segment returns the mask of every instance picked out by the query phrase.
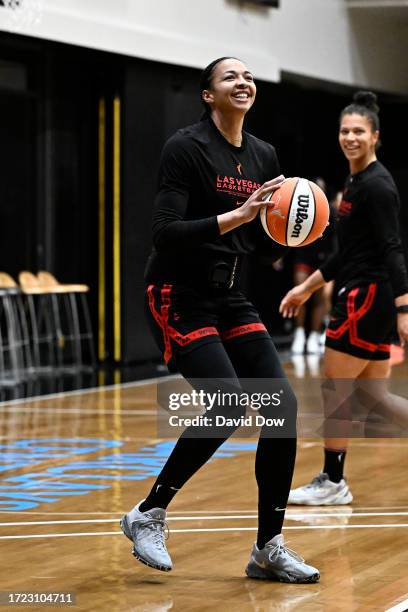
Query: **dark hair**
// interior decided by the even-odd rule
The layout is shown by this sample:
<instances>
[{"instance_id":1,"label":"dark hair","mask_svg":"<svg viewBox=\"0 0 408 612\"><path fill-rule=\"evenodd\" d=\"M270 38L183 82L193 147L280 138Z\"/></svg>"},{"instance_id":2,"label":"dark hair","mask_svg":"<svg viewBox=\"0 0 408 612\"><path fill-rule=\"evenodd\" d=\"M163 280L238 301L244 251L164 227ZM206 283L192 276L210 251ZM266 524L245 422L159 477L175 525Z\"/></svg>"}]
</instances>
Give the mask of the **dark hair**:
<instances>
[{"instance_id":1,"label":"dark hair","mask_svg":"<svg viewBox=\"0 0 408 612\"><path fill-rule=\"evenodd\" d=\"M201 101L203 105L205 110L202 119L203 119L211 114L211 109L209 105L203 100L202 95L203 91L210 88L213 75L215 67L221 62L228 59L239 59L231 56L225 56L216 59L213 61L202 71L200 81L200 93Z\"/></svg>"},{"instance_id":2,"label":"dark hair","mask_svg":"<svg viewBox=\"0 0 408 612\"><path fill-rule=\"evenodd\" d=\"M340 122L345 115L350 114L358 114L366 117L370 122L373 132L379 131L380 127L379 114L380 109L377 103L377 96L373 92L367 91L359 91L354 94L352 103L346 107L344 109L340 114Z\"/></svg>"}]
</instances>

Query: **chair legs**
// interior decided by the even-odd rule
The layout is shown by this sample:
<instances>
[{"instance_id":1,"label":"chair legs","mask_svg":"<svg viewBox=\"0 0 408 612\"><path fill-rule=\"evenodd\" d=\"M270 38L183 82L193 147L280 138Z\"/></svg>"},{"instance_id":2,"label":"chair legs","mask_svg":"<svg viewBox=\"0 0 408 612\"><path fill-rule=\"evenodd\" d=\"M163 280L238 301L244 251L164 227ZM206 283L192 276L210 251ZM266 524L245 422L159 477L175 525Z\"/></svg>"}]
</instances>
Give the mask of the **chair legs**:
<instances>
[{"instance_id":1,"label":"chair legs","mask_svg":"<svg viewBox=\"0 0 408 612\"><path fill-rule=\"evenodd\" d=\"M74 365L78 367L82 367L86 364L93 366L96 364L96 358L92 328L87 297L85 293L70 292L65 295L65 313L68 332L65 338L71 342L71 349Z\"/></svg>"},{"instance_id":2,"label":"chair legs","mask_svg":"<svg viewBox=\"0 0 408 612\"><path fill-rule=\"evenodd\" d=\"M22 296L21 294L16 294L16 303L18 318L20 325L24 356L25 366L29 374L33 374L35 368L34 367L32 352L31 353L30 338L27 317Z\"/></svg>"},{"instance_id":3,"label":"chair legs","mask_svg":"<svg viewBox=\"0 0 408 612\"><path fill-rule=\"evenodd\" d=\"M67 307L67 314L69 311L71 318L72 339L73 347L73 351L75 356L75 360L76 364L80 367L83 365L82 352L80 323L76 297L76 293L69 293L64 297L66 297Z\"/></svg>"},{"instance_id":4,"label":"chair legs","mask_svg":"<svg viewBox=\"0 0 408 612\"><path fill-rule=\"evenodd\" d=\"M2 385L13 384L20 382L28 377L28 371L27 364L25 360L25 344L16 297L16 293L4 290L0 292L0 377Z\"/></svg>"},{"instance_id":5,"label":"chair legs","mask_svg":"<svg viewBox=\"0 0 408 612\"><path fill-rule=\"evenodd\" d=\"M34 296L29 294L26 294L23 299L28 312L28 321L29 335L31 339L31 344L33 359L33 364L34 368L38 370L41 366L40 345L38 329L37 318L35 307Z\"/></svg>"},{"instance_id":6,"label":"chair legs","mask_svg":"<svg viewBox=\"0 0 408 612\"><path fill-rule=\"evenodd\" d=\"M84 330L82 336L88 344L89 355L91 363L94 366L96 363L96 357L94 341L94 337L93 335L87 295L82 292L79 296L82 309L83 318L84 324Z\"/></svg>"},{"instance_id":7,"label":"chair legs","mask_svg":"<svg viewBox=\"0 0 408 612\"><path fill-rule=\"evenodd\" d=\"M57 335L58 325L55 320L55 313L50 295L38 295L28 294L25 296L27 305L32 351L34 362L34 368L39 372L45 370L54 369L58 366L57 359Z\"/></svg>"},{"instance_id":8,"label":"chair legs","mask_svg":"<svg viewBox=\"0 0 408 612\"><path fill-rule=\"evenodd\" d=\"M68 293L53 293L41 295L26 295L26 304L28 317L34 368L73 369L83 368L85 364L95 366L96 360L94 342L88 305L85 294L70 292Z\"/></svg>"},{"instance_id":9,"label":"chair legs","mask_svg":"<svg viewBox=\"0 0 408 612\"><path fill-rule=\"evenodd\" d=\"M6 273L0 273L4 288L0 288L0 397L4 385L23 382L42 374L50 374L79 372L85 365L95 366L96 360L93 334L86 292L89 290L86 286L69 286L61 285L56 281L49 285L39 285L35 276L27 272L19 275L21 290L14 282ZM21 276L29 277L24 284Z\"/></svg>"}]
</instances>

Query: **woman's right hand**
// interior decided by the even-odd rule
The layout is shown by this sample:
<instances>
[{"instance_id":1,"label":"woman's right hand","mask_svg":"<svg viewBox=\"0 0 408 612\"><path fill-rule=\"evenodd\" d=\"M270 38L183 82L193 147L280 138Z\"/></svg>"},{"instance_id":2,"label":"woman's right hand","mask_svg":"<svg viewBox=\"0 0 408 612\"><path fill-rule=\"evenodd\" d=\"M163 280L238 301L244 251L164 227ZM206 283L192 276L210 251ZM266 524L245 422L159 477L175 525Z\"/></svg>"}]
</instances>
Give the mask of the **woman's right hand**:
<instances>
[{"instance_id":1,"label":"woman's right hand","mask_svg":"<svg viewBox=\"0 0 408 612\"><path fill-rule=\"evenodd\" d=\"M281 313L284 318L291 318L297 315L302 305L309 299L313 292L305 288L304 283L296 286L288 292L282 300L279 308L279 312Z\"/></svg>"},{"instance_id":2,"label":"woman's right hand","mask_svg":"<svg viewBox=\"0 0 408 612\"><path fill-rule=\"evenodd\" d=\"M241 206L237 211L242 223L247 223L252 221L257 215L262 207L267 205L266 201L272 193L282 185L285 179L284 175L281 175L271 180L266 182L251 195Z\"/></svg>"},{"instance_id":3,"label":"woman's right hand","mask_svg":"<svg viewBox=\"0 0 408 612\"><path fill-rule=\"evenodd\" d=\"M265 182L262 186L252 193L250 197L238 208L223 214L217 216L220 233L222 235L238 227L255 219L261 208L268 205L266 200L269 199L270 194L281 186L285 179L283 174L269 181Z\"/></svg>"}]
</instances>

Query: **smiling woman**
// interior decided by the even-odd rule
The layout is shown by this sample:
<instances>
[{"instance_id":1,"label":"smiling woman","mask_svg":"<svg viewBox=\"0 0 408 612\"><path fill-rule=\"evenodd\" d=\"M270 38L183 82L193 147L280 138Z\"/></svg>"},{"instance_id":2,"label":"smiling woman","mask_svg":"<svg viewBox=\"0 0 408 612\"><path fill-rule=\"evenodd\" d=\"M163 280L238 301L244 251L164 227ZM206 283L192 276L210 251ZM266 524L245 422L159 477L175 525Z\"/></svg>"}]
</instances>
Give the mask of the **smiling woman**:
<instances>
[{"instance_id":1,"label":"smiling woman","mask_svg":"<svg viewBox=\"0 0 408 612\"><path fill-rule=\"evenodd\" d=\"M246 67L240 60L233 58L226 58L222 60L225 65L223 70L216 70L217 66L221 64L220 60L210 68L201 83L202 89L202 98L206 111L206 115L210 116L219 130L230 143L236 146L241 146L242 140L242 128L244 116L240 117L238 121L234 120L235 111L239 109L240 113L248 111L254 103L256 95L256 87L252 73Z\"/></svg>"},{"instance_id":2,"label":"smiling woman","mask_svg":"<svg viewBox=\"0 0 408 612\"><path fill-rule=\"evenodd\" d=\"M346 108L341 115L341 123L339 133L339 142L342 150L346 158L349 162L351 174L355 174L367 168L369 164L376 160L376 152L379 142L379 131L380 127L378 114L379 108L372 93L366 92L359 92L355 97L356 104ZM364 114L355 111L363 109Z\"/></svg>"},{"instance_id":3,"label":"smiling woman","mask_svg":"<svg viewBox=\"0 0 408 612\"><path fill-rule=\"evenodd\" d=\"M153 216L153 251L146 269L148 316L152 330L170 370L178 370L200 392L222 392L239 397L244 379L256 379L251 383L254 392L281 393L280 405L262 407L259 411L264 420L256 453L255 472L258 487L259 518L257 541L253 548L246 571L249 577L294 582L317 582L320 572L285 547L281 532L294 464L296 443L296 399L288 382L272 341L256 310L239 288L242 257L261 253L272 261L280 257L283 249L276 249L263 231L258 216L265 200L283 181L274 147L243 130L244 117L255 102L256 88L252 74L245 64L236 58L224 57L213 61L202 73L200 95L206 111L200 122L180 130L166 143L162 154L158 189ZM165 511L172 499L183 486L212 456L243 420L245 408L237 402L226 406L219 400L211 409L209 422L199 421L199 427L188 426L181 436L148 496L121 519L122 530L133 543L133 554L143 563L166 572L173 568L164 540ZM282 417L279 437L269 417Z\"/></svg>"},{"instance_id":4,"label":"smiling woman","mask_svg":"<svg viewBox=\"0 0 408 612\"><path fill-rule=\"evenodd\" d=\"M384 420L390 419L407 428L408 403L406 399L389 393L385 380L390 376L390 342L396 321L402 346L408 341L408 276L400 237L399 218L399 195L392 176L377 158L380 125L376 95L371 92L356 92L353 102L340 113L339 144L349 164L350 174L347 178L339 211L337 230L339 250L305 281L290 291L282 301L281 310L284 316L296 315L301 305L319 288L333 279L337 288L330 321L326 334L326 348L324 360L324 374L333 383L335 379L356 381L354 392L371 417ZM350 402L347 396L349 385L340 383L341 393L327 393L323 384L322 398L326 416L325 431L325 455L323 471L311 483L291 491L289 502L297 504L324 505L349 504L353 498L343 474L348 438L352 431ZM381 427L377 436L381 437Z\"/></svg>"}]
</instances>

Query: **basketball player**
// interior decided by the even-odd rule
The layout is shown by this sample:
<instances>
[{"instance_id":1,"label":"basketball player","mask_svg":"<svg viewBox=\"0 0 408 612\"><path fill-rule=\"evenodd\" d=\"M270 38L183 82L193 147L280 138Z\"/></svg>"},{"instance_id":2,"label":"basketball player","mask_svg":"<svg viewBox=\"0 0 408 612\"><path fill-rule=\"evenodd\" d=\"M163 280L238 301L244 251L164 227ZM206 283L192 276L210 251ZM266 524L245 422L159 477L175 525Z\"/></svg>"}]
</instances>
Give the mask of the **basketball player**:
<instances>
[{"instance_id":1,"label":"basketball player","mask_svg":"<svg viewBox=\"0 0 408 612\"><path fill-rule=\"evenodd\" d=\"M336 230L340 249L304 282L291 290L281 302L280 310L285 318L294 316L305 301L326 282L335 279L335 299L329 326L326 332L326 349L323 368L324 374L332 382L323 386L323 401L326 418L326 434L323 471L309 483L291 491L288 502L296 504L324 505L349 504L353 498L343 474L350 427L350 406L345 394L336 397L347 379L352 379L358 401L381 416L394 419L398 424L406 426L408 411L408 400L388 393L385 380L390 374L390 339L396 315L399 338L402 345L408 340L408 277L399 234L399 196L391 175L377 159L376 153L380 128L376 95L370 92L356 92L353 103L343 110L340 117L339 144L349 164L350 174L346 182ZM334 398L343 413L336 416L337 426L328 417L333 409ZM335 386L335 378L344 380Z\"/></svg>"},{"instance_id":2,"label":"basketball player","mask_svg":"<svg viewBox=\"0 0 408 612\"><path fill-rule=\"evenodd\" d=\"M284 392L281 407L288 427L280 439L273 438L267 427L262 427L256 454L255 471L259 492L258 502L259 512L258 533L246 571L249 577L298 583L317 582L320 573L286 547L281 532L294 466L296 446L295 432L296 400L286 378L274 346L256 310L238 288L242 258L272 249L272 242L262 230L258 214L264 199L283 182L274 148L243 130L244 117L255 101L256 88L252 74L240 60L226 57L213 61L202 73L201 94L206 113L200 122L180 130L168 140L163 150L159 175L159 186L153 218L153 234L154 248L146 269L148 311L151 325L171 372L178 369L187 380L204 379L210 387L215 379L227 381L228 388L240 389L240 379L257 377L268 381L269 386L277 379ZM214 433L190 427L184 431L148 495L121 519L121 527L127 537L133 541L133 554L139 561L162 571L172 570L172 562L166 549L164 537L166 509L174 496L207 461L237 427L230 426ZM223 413L224 406L215 406L210 414ZM243 409L234 405L232 412L240 417ZM282 255L281 251L270 251L271 260Z\"/></svg>"}]
</instances>

